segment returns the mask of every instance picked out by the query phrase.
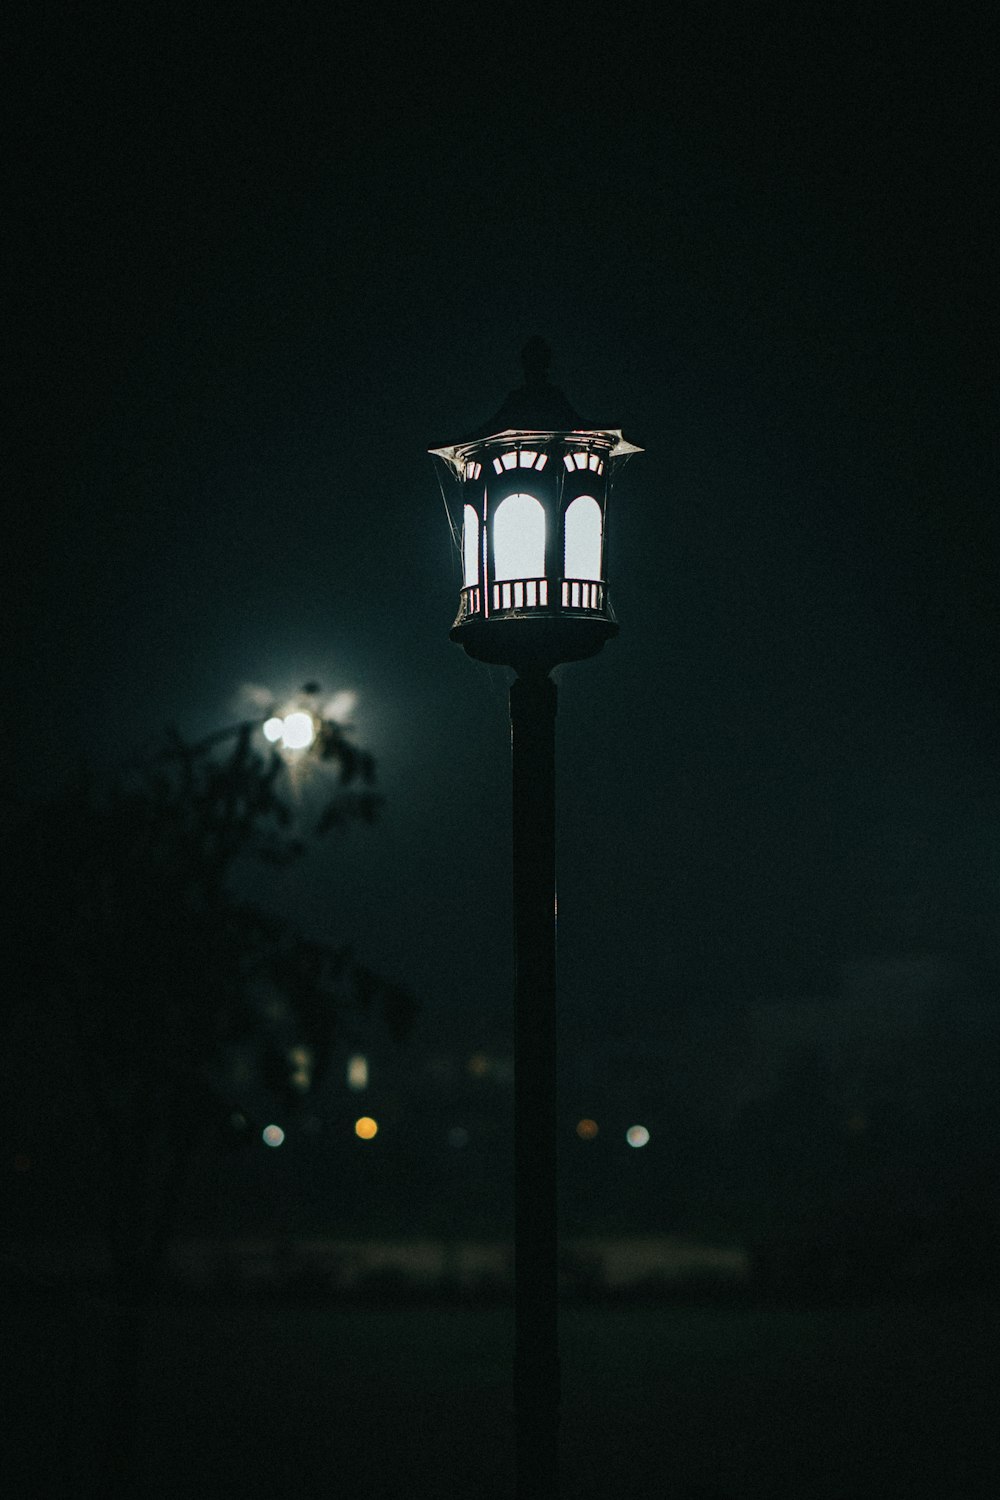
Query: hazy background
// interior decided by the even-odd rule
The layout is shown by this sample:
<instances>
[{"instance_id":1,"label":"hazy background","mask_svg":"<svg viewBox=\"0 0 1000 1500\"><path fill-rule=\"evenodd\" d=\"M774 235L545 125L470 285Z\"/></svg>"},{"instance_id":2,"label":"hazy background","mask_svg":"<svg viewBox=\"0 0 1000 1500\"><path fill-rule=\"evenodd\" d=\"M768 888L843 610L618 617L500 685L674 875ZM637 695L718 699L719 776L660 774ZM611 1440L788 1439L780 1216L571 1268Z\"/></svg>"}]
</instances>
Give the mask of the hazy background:
<instances>
[{"instance_id":1,"label":"hazy background","mask_svg":"<svg viewBox=\"0 0 1000 1500\"><path fill-rule=\"evenodd\" d=\"M172 723L195 735L244 712L246 683L287 694L308 678L357 694L357 738L379 756L386 814L275 881L267 897L317 935L348 938L423 1004L411 1049L373 1061L372 1101L399 1118L389 1221L404 1227L453 1193L484 1229L506 1223L510 1032L508 769L505 674L472 664L448 640L460 571L427 451L485 421L520 377L517 350L536 331L553 345L553 377L587 418L618 425L646 451L627 468L609 518L609 581L622 632L598 660L559 672L561 1078L567 1212L575 1225L730 1221L739 1193L773 1207L776 1186L749 1173L821 1128L852 1149L879 1120L909 1161L932 1155L943 1177L992 1151L998 925L997 647L990 98L976 14L931 4L907 13L814 7L672 7L670 20L640 6L591 27L510 15L343 16L326 24L250 10L37 10L15 35L7 232L13 332L5 356L15 440L9 485L7 745L15 800L51 785L81 753L107 765ZM298 1174L324 1135L258 1158L310 1220L327 1216ZM638 1120L652 1131L648 1149L630 1152L623 1130ZM572 1124L594 1116L603 1134L579 1151ZM350 1138L338 1171L370 1172ZM467 1150L441 1145L454 1125L472 1131ZM728 1139L742 1139L749 1160L725 1165ZM350 1109L342 1085L316 1115Z\"/></svg>"}]
</instances>

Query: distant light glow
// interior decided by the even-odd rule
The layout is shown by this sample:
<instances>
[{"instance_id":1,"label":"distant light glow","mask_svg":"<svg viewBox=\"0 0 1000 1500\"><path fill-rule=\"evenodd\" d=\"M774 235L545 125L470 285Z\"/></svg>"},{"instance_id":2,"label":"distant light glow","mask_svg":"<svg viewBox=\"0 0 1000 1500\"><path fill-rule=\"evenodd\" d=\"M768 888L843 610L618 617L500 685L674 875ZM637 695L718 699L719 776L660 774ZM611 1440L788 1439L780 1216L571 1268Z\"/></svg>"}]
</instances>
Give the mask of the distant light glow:
<instances>
[{"instance_id":1,"label":"distant light glow","mask_svg":"<svg viewBox=\"0 0 1000 1500\"><path fill-rule=\"evenodd\" d=\"M486 1076L490 1070L491 1064L490 1058L484 1053L478 1051L470 1057L467 1065L469 1073L473 1076L479 1078Z\"/></svg>"},{"instance_id":2,"label":"distant light glow","mask_svg":"<svg viewBox=\"0 0 1000 1500\"><path fill-rule=\"evenodd\" d=\"M465 1147L468 1143L469 1139L469 1132L464 1126L454 1126L448 1132L448 1142L451 1147L458 1149Z\"/></svg>"},{"instance_id":3,"label":"distant light glow","mask_svg":"<svg viewBox=\"0 0 1000 1500\"><path fill-rule=\"evenodd\" d=\"M313 717L309 712L297 711L286 716L283 722L282 741L285 748L294 750L307 748L314 740L316 731Z\"/></svg>"},{"instance_id":4,"label":"distant light glow","mask_svg":"<svg viewBox=\"0 0 1000 1500\"><path fill-rule=\"evenodd\" d=\"M265 737L269 742L274 743L278 741L282 736L284 725L284 721L279 717L271 717L263 724L263 732Z\"/></svg>"},{"instance_id":5,"label":"distant light glow","mask_svg":"<svg viewBox=\"0 0 1000 1500\"><path fill-rule=\"evenodd\" d=\"M356 1121L354 1127L356 1135L363 1140L370 1140L374 1138L378 1132L379 1127L376 1121L372 1118L367 1116L362 1116Z\"/></svg>"},{"instance_id":6,"label":"distant light glow","mask_svg":"<svg viewBox=\"0 0 1000 1500\"><path fill-rule=\"evenodd\" d=\"M576 1124L576 1132L579 1138L583 1140L592 1140L599 1134L599 1128L597 1124L593 1119L587 1118L583 1118Z\"/></svg>"},{"instance_id":7,"label":"distant light glow","mask_svg":"<svg viewBox=\"0 0 1000 1500\"><path fill-rule=\"evenodd\" d=\"M631 1147L638 1148L644 1147L648 1143L650 1136L648 1129L641 1125L632 1125L626 1133L626 1138L628 1143Z\"/></svg>"},{"instance_id":8,"label":"distant light glow","mask_svg":"<svg viewBox=\"0 0 1000 1500\"><path fill-rule=\"evenodd\" d=\"M367 1057L362 1054L355 1054L348 1059L347 1070L347 1083L349 1088L355 1091L362 1091L368 1086L369 1072Z\"/></svg>"},{"instance_id":9,"label":"distant light glow","mask_svg":"<svg viewBox=\"0 0 1000 1500\"><path fill-rule=\"evenodd\" d=\"M307 1092L311 1084L312 1054L309 1048L302 1046L297 1046L290 1049L288 1058L291 1068L289 1079L290 1085L300 1092Z\"/></svg>"},{"instance_id":10,"label":"distant light glow","mask_svg":"<svg viewBox=\"0 0 1000 1500\"><path fill-rule=\"evenodd\" d=\"M357 693L351 690L341 690L333 695L324 707L324 717L340 723L349 718L357 704L358 698Z\"/></svg>"},{"instance_id":11,"label":"distant light glow","mask_svg":"<svg viewBox=\"0 0 1000 1500\"><path fill-rule=\"evenodd\" d=\"M285 1139L285 1133L281 1127L275 1124L269 1124L262 1130L262 1138L265 1144L272 1148L276 1148L282 1145Z\"/></svg>"}]
</instances>

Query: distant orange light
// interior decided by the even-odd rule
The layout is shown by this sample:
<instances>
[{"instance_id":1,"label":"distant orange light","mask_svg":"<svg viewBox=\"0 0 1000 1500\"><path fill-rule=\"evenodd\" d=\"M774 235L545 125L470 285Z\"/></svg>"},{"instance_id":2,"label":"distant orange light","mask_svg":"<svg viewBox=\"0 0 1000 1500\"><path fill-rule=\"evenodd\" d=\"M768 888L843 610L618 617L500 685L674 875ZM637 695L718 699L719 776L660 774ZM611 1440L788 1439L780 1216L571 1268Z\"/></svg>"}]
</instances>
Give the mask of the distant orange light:
<instances>
[{"instance_id":1,"label":"distant orange light","mask_svg":"<svg viewBox=\"0 0 1000 1500\"><path fill-rule=\"evenodd\" d=\"M579 1138L583 1140L592 1140L599 1134L599 1128L597 1124L593 1119L587 1118L583 1118L576 1124L576 1132Z\"/></svg>"},{"instance_id":2,"label":"distant orange light","mask_svg":"<svg viewBox=\"0 0 1000 1500\"><path fill-rule=\"evenodd\" d=\"M363 1116L356 1121L354 1127L356 1135L363 1140L371 1140L376 1136L379 1127L376 1121L372 1118L367 1116Z\"/></svg>"}]
</instances>

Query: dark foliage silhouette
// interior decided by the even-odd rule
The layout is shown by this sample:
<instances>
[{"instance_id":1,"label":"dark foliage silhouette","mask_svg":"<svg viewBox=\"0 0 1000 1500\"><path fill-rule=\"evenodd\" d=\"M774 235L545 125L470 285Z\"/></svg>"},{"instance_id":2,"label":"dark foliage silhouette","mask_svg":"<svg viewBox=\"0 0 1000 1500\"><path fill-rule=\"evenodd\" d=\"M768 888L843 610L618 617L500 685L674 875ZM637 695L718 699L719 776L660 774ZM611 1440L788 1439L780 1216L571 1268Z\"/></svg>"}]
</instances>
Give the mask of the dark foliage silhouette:
<instances>
[{"instance_id":1,"label":"dark foliage silhouette","mask_svg":"<svg viewBox=\"0 0 1000 1500\"><path fill-rule=\"evenodd\" d=\"M160 748L105 779L83 771L54 797L7 818L8 857L0 877L8 981L3 990L5 1086L18 1152L31 1166L32 1191L14 1204L6 1238L19 1275L16 1246L59 1227L103 1239L118 1330L110 1486L127 1493L135 1437L129 1426L144 1314L154 1294L186 1181L199 1150L241 1119L227 1083L234 1048L258 1059L260 1081L289 1107L323 1077L339 1025L351 1011L379 1012L397 1038L406 1032L415 1006L409 995L361 963L351 948L305 938L287 922L239 892L240 875L255 863L280 867L303 856L312 838L376 818L380 805L373 757L355 745L343 725L320 718L309 754L323 763L331 793L308 827L293 807L287 761L278 751L264 748L257 723L240 723L192 744L172 731Z\"/></svg>"}]
</instances>

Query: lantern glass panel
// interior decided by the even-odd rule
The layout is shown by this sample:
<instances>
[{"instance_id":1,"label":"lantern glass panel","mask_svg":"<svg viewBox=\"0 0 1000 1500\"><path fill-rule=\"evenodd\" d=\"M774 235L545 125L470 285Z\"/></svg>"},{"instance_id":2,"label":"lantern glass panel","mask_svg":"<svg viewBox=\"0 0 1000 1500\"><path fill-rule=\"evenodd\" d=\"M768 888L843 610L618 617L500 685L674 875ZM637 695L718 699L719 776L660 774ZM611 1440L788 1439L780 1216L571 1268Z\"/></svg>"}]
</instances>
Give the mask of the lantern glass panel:
<instances>
[{"instance_id":1,"label":"lantern glass panel","mask_svg":"<svg viewBox=\"0 0 1000 1500\"><path fill-rule=\"evenodd\" d=\"M471 505L465 505L464 510L463 543L464 587L476 586L479 582L478 561L479 521L477 513Z\"/></svg>"},{"instance_id":2,"label":"lantern glass panel","mask_svg":"<svg viewBox=\"0 0 1000 1500\"><path fill-rule=\"evenodd\" d=\"M521 579L543 576L545 571L545 514L541 503L533 496L523 493L516 493L505 498L497 508L493 524L494 560L494 577L498 580Z\"/></svg>"},{"instance_id":3,"label":"lantern glass panel","mask_svg":"<svg viewBox=\"0 0 1000 1500\"><path fill-rule=\"evenodd\" d=\"M565 519L564 573L567 578L599 581L601 577L602 521L600 505L593 497L584 495L574 499L566 510Z\"/></svg>"}]
</instances>

